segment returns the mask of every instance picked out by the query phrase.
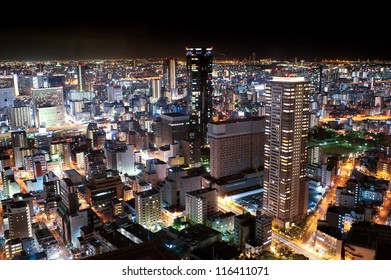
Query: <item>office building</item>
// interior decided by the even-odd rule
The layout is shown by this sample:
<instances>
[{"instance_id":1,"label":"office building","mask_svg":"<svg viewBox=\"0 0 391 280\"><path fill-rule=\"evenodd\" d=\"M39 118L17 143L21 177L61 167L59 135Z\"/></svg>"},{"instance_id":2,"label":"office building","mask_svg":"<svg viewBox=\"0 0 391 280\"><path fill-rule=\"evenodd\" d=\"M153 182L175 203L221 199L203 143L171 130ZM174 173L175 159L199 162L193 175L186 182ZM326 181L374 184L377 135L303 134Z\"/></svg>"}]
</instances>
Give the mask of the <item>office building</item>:
<instances>
[{"instance_id":1,"label":"office building","mask_svg":"<svg viewBox=\"0 0 391 280\"><path fill-rule=\"evenodd\" d=\"M12 161L10 157L10 155L6 154L0 154L0 170L2 170L7 167L11 167L12 165Z\"/></svg>"},{"instance_id":2,"label":"office building","mask_svg":"<svg viewBox=\"0 0 391 280\"><path fill-rule=\"evenodd\" d=\"M263 162L263 155L265 132L265 119L263 118L229 122L214 122L208 124L208 137L210 145L210 174L213 178L217 179L241 173L243 171L252 169L253 170L259 170Z\"/></svg>"},{"instance_id":3,"label":"office building","mask_svg":"<svg viewBox=\"0 0 391 280\"><path fill-rule=\"evenodd\" d=\"M212 76L212 48L186 48L187 72L189 77L188 112L190 116L190 131L192 138L196 138L201 140L202 145L207 144L207 124L211 117L212 103L212 92L213 90L211 82Z\"/></svg>"},{"instance_id":4,"label":"office building","mask_svg":"<svg viewBox=\"0 0 391 280\"><path fill-rule=\"evenodd\" d=\"M344 253L343 255L345 260L387 260L391 259L391 226L382 225L366 222L358 222L353 224L351 229L344 243Z\"/></svg>"},{"instance_id":5,"label":"office building","mask_svg":"<svg viewBox=\"0 0 391 280\"><path fill-rule=\"evenodd\" d=\"M162 145L169 145L173 144L177 141L181 141L188 137L189 131L189 116L179 113L167 113L161 115L162 131Z\"/></svg>"},{"instance_id":6,"label":"office building","mask_svg":"<svg viewBox=\"0 0 391 280\"><path fill-rule=\"evenodd\" d=\"M196 139L192 138L194 139L184 139L182 142L183 154L185 159L185 163L191 167L200 167L201 165L201 152L200 150L201 144L200 140Z\"/></svg>"},{"instance_id":7,"label":"office building","mask_svg":"<svg viewBox=\"0 0 391 280\"><path fill-rule=\"evenodd\" d=\"M0 88L0 110L2 110L5 108L9 108L14 105L13 104L15 99L15 91L13 87L9 88Z\"/></svg>"},{"instance_id":8,"label":"office building","mask_svg":"<svg viewBox=\"0 0 391 280\"><path fill-rule=\"evenodd\" d=\"M20 192L20 188L18 184L15 181L15 179L13 171L11 167L4 167L6 168L2 169L1 175L2 185L3 185L2 189L3 193L2 194L3 198L8 198L13 197L14 194Z\"/></svg>"},{"instance_id":9,"label":"office building","mask_svg":"<svg viewBox=\"0 0 391 280\"><path fill-rule=\"evenodd\" d=\"M186 195L188 192L192 192L198 190L202 188L201 181L202 179L200 175L196 174L192 175L188 175L182 176L177 180L175 181L179 182L179 203L181 207L185 208L186 202Z\"/></svg>"},{"instance_id":10,"label":"office building","mask_svg":"<svg viewBox=\"0 0 391 280\"><path fill-rule=\"evenodd\" d=\"M30 207L28 203L24 201L18 201L10 203L7 207L7 210L9 222L9 233L11 239L19 238L21 239L27 237L32 237L33 235L31 221L30 211Z\"/></svg>"},{"instance_id":11,"label":"office building","mask_svg":"<svg viewBox=\"0 0 391 280\"><path fill-rule=\"evenodd\" d=\"M31 93L32 89L45 88L49 87L48 80L48 76L42 73L38 73L37 75L20 75L19 79L20 85L21 92L26 94Z\"/></svg>"},{"instance_id":12,"label":"office building","mask_svg":"<svg viewBox=\"0 0 391 280\"><path fill-rule=\"evenodd\" d=\"M162 96L162 81L159 79L151 79L151 95L153 99L155 102L161 98Z\"/></svg>"},{"instance_id":13,"label":"office building","mask_svg":"<svg viewBox=\"0 0 391 280\"><path fill-rule=\"evenodd\" d=\"M23 166L24 158L23 152L22 150L28 146L26 131L17 131L15 132L11 132L11 141L13 149L14 166L19 168Z\"/></svg>"},{"instance_id":14,"label":"office building","mask_svg":"<svg viewBox=\"0 0 391 280\"><path fill-rule=\"evenodd\" d=\"M12 129L16 129L23 128L23 129L31 127L33 123L32 118L32 111L30 106L12 106L14 107L10 107L10 125Z\"/></svg>"},{"instance_id":15,"label":"office building","mask_svg":"<svg viewBox=\"0 0 391 280\"><path fill-rule=\"evenodd\" d=\"M251 240L254 240L255 236L255 217L249 213L244 213L246 214L239 215L234 218L234 245L237 246L240 251L244 251L247 242Z\"/></svg>"},{"instance_id":16,"label":"office building","mask_svg":"<svg viewBox=\"0 0 391 280\"><path fill-rule=\"evenodd\" d=\"M194 191L186 193L185 211L187 219L192 223L197 224L206 224L208 216L217 213L218 210L217 205L217 190L213 188L205 188Z\"/></svg>"},{"instance_id":17,"label":"office building","mask_svg":"<svg viewBox=\"0 0 391 280\"><path fill-rule=\"evenodd\" d=\"M108 102L119 102L123 100L123 96L122 87L120 86L108 86L107 88Z\"/></svg>"},{"instance_id":18,"label":"office building","mask_svg":"<svg viewBox=\"0 0 391 280\"><path fill-rule=\"evenodd\" d=\"M301 220L307 213L308 189L306 180L307 144L308 131L309 99L309 93L308 84L303 77L274 77L269 82L266 89L266 102L265 131L266 136L265 151L265 167L263 207L266 212L275 219L276 224L284 228L290 227L292 223Z\"/></svg>"},{"instance_id":19,"label":"office building","mask_svg":"<svg viewBox=\"0 0 391 280\"><path fill-rule=\"evenodd\" d=\"M107 176L102 178L94 178L90 180L86 187L86 201L92 206L99 211L103 212L108 209L109 209L113 199L123 199L123 184L119 176L110 176L112 177Z\"/></svg>"},{"instance_id":20,"label":"office building","mask_svg":"<svg viewBox=\"0 0 391 280\"><path fill-rule=\"evenodd\" d=\"M61 202L67 210L68 214L74 214L78 211L79 207L78 193L78 189L77 185L73 184L73 183L70 178L65 178L60 181L60 190Z\"/></svg>"},{"instance_id":21,"label":"office building","mask_svg":"<svg viewBox=\"0 0 391 280\"><path fill-rule=\"evenodd\" d=\"M70 168L71 164L71 149L70 144L66 141L55 141L50 144L50 156L52 161L60 161L62 166L63 170L67 170Z\"/></svg>"},{"instance_id":22,"label":"office building","mask_svg":"<svg viewBox=\"0 0 391 280\"><path fill-rule=\"evenodd\" d=\"M33 89L32 92L33 110L35 125L37 127L42 126L42 125L47 127L54 126L60 126L64 125L65 121L65 109L63 91L63 87L56 87L54 88L47 88Z\"/></svg>"},{"instance_id":23,"label":"office building","mask_svg":"<svg viewBox=\"0 0 391 280\"><path fill-rule=\"evenodd\" d=\"M163 62L163 73L165 85L164 84L166 91L173 93L171 91L177 87L176 79L176 75L177 59L171 57L166 59Z\"/></svg>"},{"instance_id":24,"label":"office building","mask_svg":"<svg viewBox=\"0 0 391 280\"><path fill-rule=\"evenodd\" d=\"M105 142L105 147L104 152L105 152L107 168L109 169L118 170L120 173L127 174L130 176L134 175L134 145L128 145L124 142L112 141L110 140Z\"/></svg>"},{"instance_id":25,"label":"office building","mask_svg":"<svg viewBox=\"0 0 391 280\"><path fill-rule=\"evenodd\" d=\"M78 68L78 78L79 92L84 92L87 88L85 84L86 68L87 67L83 64L79 63Z\"/></svg>"},{"instance_id":26,"label":"office building","mask_svg":"<svg viewBox=\"0 0 391 280\"><path fill-rule=\"evenodd\" d=\"M256 218L256 222L255 237L256 241L260 243L260 247L261 246L263 251L266 250L270 250L272 241L272 220L273 220L270 216L264 215L257 215Z\"/></svg>"},{"instance_id":27,"label":"office building","mask_svg":"<svg viewBox=\"0 0 391 280\"><path fill-rule=\"evenodd\" d=\"M7 241L4 247L5 255L6 259L9 260L20 254L23 250L23 244L21 239L19 238L14 238L16 239L11 239Z\"/></svg>"},{"instance_id":28,"label":"office building","mask_svg":"<svg viewBox=\"0 0 391 280\"><path fill-rule=\"evenodd\" d=\"M151 228L154 225L161 221L162 217L162 197L160 192L154 189L152 189L147 191L135 193L134 195L135 199L136 215L137 223L147 228Z\"/></svg>"},{"instance_id":29,"label":"office building","mask_svg":"<svg viewBox=\"0 0 391 280\"><path fill-rule=\"evenodd\" d=\"M19 79L17 74L14 74L13 77L14 87L14 91L15 97L18 97L19 95L19 81L18 81Z\"/></svg>"}]
</instances>

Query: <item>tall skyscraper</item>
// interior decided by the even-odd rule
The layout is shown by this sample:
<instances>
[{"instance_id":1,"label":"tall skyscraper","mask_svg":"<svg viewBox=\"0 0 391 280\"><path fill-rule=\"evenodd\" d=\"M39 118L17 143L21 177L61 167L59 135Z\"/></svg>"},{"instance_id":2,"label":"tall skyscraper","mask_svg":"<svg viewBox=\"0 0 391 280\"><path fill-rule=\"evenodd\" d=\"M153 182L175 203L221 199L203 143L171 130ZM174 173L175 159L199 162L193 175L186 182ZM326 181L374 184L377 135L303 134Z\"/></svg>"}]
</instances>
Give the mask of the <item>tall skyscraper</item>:
<instances>
[{"instance_id":1,"label":"tall skyscraper","mask_svg":"<svg viewBox=\"0 0 391 280\"><path fill-rule=\"evenodd\" d=\"M86 66L83 64L79 64L78 67L78 76L79 92L82 92L86 90L85 85L85 81L84 81L86 70Z\"/></svg>"},{"instance_id":2,"label":"tall skyscraper","mask_svg":"<svg viewBox=\"0 0 391 280\"><path fill-rule=\"evenodd\" d=\"M214 122L208 124L208 137L210 144L210 174L213 178L218 179L237 174L243 171L251 169L258 170L263 162L263 152L265 133L265 118L255 118L240 121L228 122Z\"/></svg>"},{"instance_id":3,"label":"tall skyscraper","mask_svg":"<svg viewBox=\"0 0 391 280\"><path fill-rule=\"evenodd\" d=\"M177 91L176 89L177 87L176 71L177 63L177 59L171 57L163 60L163 69L164 85L165 91L167 94L169 98L170 101L174 98Z\"/></svg>"},{"instance_id":4,"label":"tall skyscraper","mask_svg":"<svg viewBox=\"0 0 391 280\"><path fill-rule=\"evenodd\" d=\"M161 96L162 98L161 89L162 91L161 81L160 79L152 79L151 82L151 91L153 99L157 101Z\"/></svg>"},{"instance_id":5,"label":"tall skyscraper","mask_svg":"<svg viewBox=\"0 0 391 280\"><path fill-rule=\"evenodd\" d=\"M265 151L265 173L263 207L266 212L273 217L278 225L285 228L291 226L293 222L300 221L307 213L308 192L306 179L307 143L309 120L309 84L305 81L304 77L273 77L266 89L266 113L265 132L266 136Z\"/></svg>"},{"instance_id":6,"label":"tall skyscraper","mask_svg":"<svg viewBox=\"0 0 391 280\"><path fill-rule=\"evenodd\" d=\"M212 85L211 81L212 77L212 48L186 48L187 70L189 78L189 83L188 90L189 88L188 101L188 112L190 116L190 132L193 137L200 139L202 144L207 144L207 123L211 117L212 103Z\"/></svg>"}]
</instances>

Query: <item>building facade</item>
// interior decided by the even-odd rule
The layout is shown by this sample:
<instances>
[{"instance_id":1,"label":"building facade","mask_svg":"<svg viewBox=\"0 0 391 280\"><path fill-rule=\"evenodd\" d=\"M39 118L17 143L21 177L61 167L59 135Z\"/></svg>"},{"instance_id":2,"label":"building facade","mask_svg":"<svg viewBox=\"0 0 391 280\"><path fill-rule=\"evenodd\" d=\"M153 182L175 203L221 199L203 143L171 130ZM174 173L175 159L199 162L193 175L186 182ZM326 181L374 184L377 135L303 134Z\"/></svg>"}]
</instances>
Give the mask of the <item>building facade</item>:
<instances>
[{"instance_id":1,"label":"building facade","mask_svg":"<svg viewBox=\"0 0 391 280\"><path fill-rule=\"evenodd\" d=\"M302 219L307 213L308 190L306 184L307 140L309 128L309 91L308 84L303 77L273 77L266 89L266 109L265 132L266 136L265 151L265 165L264 196L263 207L266 212L274 218L278 225L285 228L290 227L292 223Z\"/></svg>"},{"instance_id":2,"label":"building facade","mask_svg":"<svg viewBox=\"0 0 391 280\"><path fill-rule=\"evenodd\" d=\"M217 179L237 174L245 170L253 169L258 170L261 166L263 162L263 152L265 131L264 128L264 118L259 118L241 121L229 122L216 122L208 124L208 137L210 144L210 174L213 178Z\"/></svg>"},{"instance_id":3,"label":"building facade","mask_svg":"<svg viewBox=\"0 0 391 280\"><path fill-rule=\"evenodd\" d=\"M212 90L213 90L211 81L212 77L212 48L186 48L187 71L189 78L189 87L188 85L189 95L188 112L190 116L190 131L195 138L200 139L202 144L207 144L207 123L211 117L212 105Z\"/></svg>"},{"instance_id":4,"label":"building facade","mask_svg":"<svg viewBox=\"0 0 391 280\"><path fill-rule=\"evenodd\" d=\"M194 191L186 193L185 212L187 217L192 223L199 224L206 224L208 216L217 213L217 190L213 188L205 188Z\"/></svg>"},{"instance_id":5,"label":"building facade","mask_svg":"<svg viewBox=\"0 0 391 280\"><path fill-rule=\"evenodd\" d=\"M138 224L139 224L147 228L150 228L157 223L162 220L162 197L160 192L154 189L152 189L147 191L135 193L134 196L135 198L136 216Z\"/></svg>"}]
</instances>

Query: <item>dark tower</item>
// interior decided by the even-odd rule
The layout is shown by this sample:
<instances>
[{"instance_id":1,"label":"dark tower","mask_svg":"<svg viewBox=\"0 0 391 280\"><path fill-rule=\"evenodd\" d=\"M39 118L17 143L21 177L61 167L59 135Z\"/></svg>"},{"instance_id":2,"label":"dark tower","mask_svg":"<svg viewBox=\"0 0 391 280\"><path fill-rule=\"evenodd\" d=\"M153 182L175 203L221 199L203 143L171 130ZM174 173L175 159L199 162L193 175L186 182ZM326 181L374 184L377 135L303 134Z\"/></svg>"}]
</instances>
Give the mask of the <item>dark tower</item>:
<instances>
[{"instance_id":1,"label":"dark tower","mask_svg":"<svg viewBox=\"0 0 391 280\"><path fill-rule=\"evenodd\" d=\"M212 48L186 48L187 72L189 77L188 86L189 93L188 94L188 112L190 116L190 137L199 139L203 145L207 143L207 123L211 117L212 105L212 59Z\"/></svg>"}]
</instances>

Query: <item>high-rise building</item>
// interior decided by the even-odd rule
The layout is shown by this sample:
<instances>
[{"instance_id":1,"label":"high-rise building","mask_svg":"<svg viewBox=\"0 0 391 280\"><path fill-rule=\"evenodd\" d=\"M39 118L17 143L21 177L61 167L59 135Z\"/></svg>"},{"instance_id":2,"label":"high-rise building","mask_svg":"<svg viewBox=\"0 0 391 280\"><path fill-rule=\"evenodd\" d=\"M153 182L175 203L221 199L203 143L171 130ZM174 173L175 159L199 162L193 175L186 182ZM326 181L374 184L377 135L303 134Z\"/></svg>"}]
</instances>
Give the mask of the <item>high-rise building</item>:
<instances>
[{"instance_id":1,"label":"high-rise building","mask_svg":"<svg viewBox=\"0 0 391 280\"><path fill-rule=\"evenodd\" d=\"M263 209L275 219L276 224L284 228L290 227L292 222L295 222L303 218L307 212L308 191L306 179L307 145L307 140L309 128L309 89L308 84L303 77L273 77L266 89L266 108L265 131L266 136L265 151L265 171L263 205Z\"/></svg>"},{"instance_id":2,"label":"high-rise building","mask_svg":"<svg viewBox=\"0 0 391 280\"><path fill-rule=\"evenodd\" d=\"M134 194L135 200L136 216L138 224L139 224L147 228L149 228L161 221L162 217L162 196L160 192L154 189L140 192Z\"/></svg>"},{"instance_id":3,"label":"high-rise building","mask_svg":"<svg viewBox=\"0 0 391 280\"><path fill-rule=\"evenodd\" d=\"M19 95L19 87L18 76L19 75L15 74L13 76L14 85L14 89L15 97L18 97Z\"/></svg>"},{"instance_id":4,"label":"high-rise building","mask_svg":"<svg viewBox=\"0 0 391 280\"><path fill-rule=\"evenodd\" d=\"M201 155L200 148L201 144L199 140L194 138L192 139L184 139L182 142L183 152L185 159L186 164L187 164L191 167L200 167L201 165Z\"/></svg>"},{"instance_id":5,"label":"high-rise building","mask_svg":"<svg viewBox=\"0 0 391 280\"><path fill-rule=\"evenodd\" d=\"M14 132L11 132L11 141L13 149L14 167L19 167L23 166L24 158L23 154L22 149L27 148L28 145L26 132L24 131L18 131Z\"/></svg>"},{"instance_id":6,"label":"high-rise building","mask_svg":"<svg viewBox=\"0 0 391 280\"><path fill-rule=\"evenodd\" d=\"M34 118L36 128L42 125L49 126L60 126L64 124L65 120L65 109L63 91L63 87L56 87L54 88L46 88L34 89L32 90L33 110Z\"/></svg>"},{"instance_id":7,"label":"high-rise building","mask_svg":"<svg viewBox=\"0 0 391 280\"><path fill-rule=\"evenodd\" d=\"M217 204L217 190L213 188L205 188L186 193L185 212L187 217L192 223L201 224L206 224L207 218L210 215L214 214L218 211Z\"/></svg>"},{"instance_id":8,"label":"high-rise building","mask_svg":"<svg viewBox=\"0 0 391 280\"><path fill-rule=\"evenodd\" d=\"M188 137L189 129L189 116L179 113L167 113L161 115L162 131L162 145L167 145L174 144L175 141L181 141Z\"/></svg>"},{"instance_id":9,"label":"high-rise building","mask_svg":"<svg viewBox=\"0 0 391 280\"><path fill-rule=\"evenodd\" d=\"M164 65L165 88L169 91L177 87L176 79L176 75L177 59L171 57L169 58L164 60L163 67Z\"/></svg>"},{"instance_id":10,"label":"high-rise building","mask_svg":"<svg viewBox=\"0 0 391 280\"><path fill-rule=\"evenodd\" d=\"M265 133L265 118L257 118L255 119L242 120L240 121L236 120L232 122L214 122L208 124L208 137L210 144L210 174L213 178L217 179L241 173L243 171L251 169L258 170L261 166L263 162L263 153Z\"/></svg>"},{"instance_id":11,"label":"high-rise building","mask_svg":"<svg viewBox=\"0 0 391 280\"><path fill-rule=\"evenodd\" d=\"M151 82L151 94L153 99L157 101L158 100L162 97L162 93L161 95L162 88L161 81L160 79L152 79Z\"/></svg>"},{"instance_id":12,"label":"high-rise building","mask_svg":"<svg viewBox=\"0 0 391 280\"><path fill-rule=\"evenodd\" d=\"M15 201L17 202L10 203L7 207L7 210L9 222L10 239L20 238L21 239L27 237L33 237L32 227L31 223L30 210L29 204L24 201Z\"/></svg>"},{"instance_id":13,"label":"high-rise building","mask_svg":"<svg viewBox=\"0 0 391 280\"><path fill-rule=\"evenodd\" d=\"M190 116L190 132L193 137L201 140L202 145L207 144L207 123L211 117L212 103L212 90L213 92L212 83L212 48L186 48L187 70L189 80L188 108L188 112Z\"/></svg>"},{"instance_id":14,"label":"high-rise building","mask_svg":"<svg viewBox=\"0 0 391 280\"><path fill-rule=\"evenodd\" d=\"M12 129L25 128L31 127L32 125L32 116L31 107L29 106L15 106L10 108L10 125Z\"/></svg>"},{"instance_id":15,"label":"high-rise building","mask_svg":"<svg viewBox=\"0 0 391 280\"><path fill-rule=\"evenodd\" d=\"M84 92L86 89L85 83L86 67L85 65L80 63L78 66L78 78L79 92Z\"/></svg>"}]
</instances>

